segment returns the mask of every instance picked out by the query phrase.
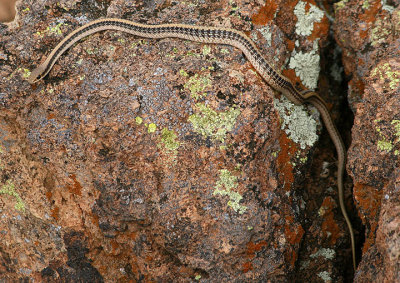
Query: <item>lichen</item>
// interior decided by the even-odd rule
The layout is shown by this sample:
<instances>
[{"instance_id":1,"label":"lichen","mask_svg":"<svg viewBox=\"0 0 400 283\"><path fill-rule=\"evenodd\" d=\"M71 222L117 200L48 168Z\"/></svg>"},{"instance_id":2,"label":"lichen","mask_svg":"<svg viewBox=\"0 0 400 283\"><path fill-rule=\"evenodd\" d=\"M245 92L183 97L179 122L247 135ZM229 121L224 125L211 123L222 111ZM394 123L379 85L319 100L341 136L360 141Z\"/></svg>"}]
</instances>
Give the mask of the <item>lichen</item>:
<instances>
[{"instance_id":1,"label":"lichen","mask_svg":"<svg viewBox=\"0 0 400 283\"><path fill-rule=\"evenodd\" d=\"M335 250L326 248L322 248L315 253L310 255L311 258L314 258L322 256L323 257L327 259L332 260L335 256Z\"/></svg>"},{"instance_id":2,"label":"lichen","mask_svg":"<svg viewBox=\"0 0 400 283\"><path fill-rule=\"evenodd\" d=\"M382 151L390 152L393 148L394 147L393 144L386 140L382 137L381 138L383 139L379 140L378 140L377 144L377 148Z\"/></svg>"},{"instance_id":3,"label":"lichen","mask_svg":"<svg viewBox=\"0 0 400 283\"><path fill-rule=\"evenodd\" d=\"M152 123L151 123L147 125L146 123L146 127L148 128L148 133L153 133L155 132L157 128L156 124Z\"/></svg>"},{"instance_id":4,"label":"lichen","mask_svg":"<svg viewBox=\"0 0 400 283\"><path fill-rule=\"evenodd\" d=\"M221 169L219 172L219 180L217 181L213 195L229 196L228 206L230 206L234 211L240 213L238 214L243 214L247 209L247 207L239 204L243 197L238 193L232 190L237 188L238 184L237 177L232 175L229 170L225 169Z\"/></svg>"},{"instance_id":5,"label":"lichen","mask_svg":"<svg viewBox=\"0 0 400 283\"><path fill-rule=\"evenodd\" d=\"M202 51L203 55L205 56L209 54L210 54L211 50L210 46L206 45L204 45Z\"/></svg>"},{"instance_id":6,"label":"lichen","mask_svg":"<svg viewBox=\"0 0 400 283\"><path fill-rule=\"evenodd\" d=\"M167 128L163 128L161 132L161 143L162 147L169 151L175 152L179 147L180 145L179 141L177 141L177 136L173 130L168 130Z\"/></svg>"},{"instance_id":7,"label":"lichen","mask_svg":"<svg viewBox=\"0 0 400 283\"><path fill-rule=\"evenodd\" d=\"M184 88L189 90L191 94L191 98L198 99L205 96L206 95L204 92L207 87L211 86L211 83L210 74L200 76L199 74L195 74L194 76L190 77L188 81L184 84Z\"/></svg>"},{"instance_id":8,"label":"lichen","mask_svg":"<svg viewBox=\"0 0 400 283\"><path fill-rule=\"evenodd\" d=\"M337 10L341 9L345 7L347 2L349 1L347 0L343 0L334 4L334 9Z\"/></svg>"},{"instance_id":9,"label":"lichen","mask_svg":"<svg viewBox=\"0 0 400 283\"><path fill-rule=\"evenodd\" d=\"M330 273L326 271L321 271L323 272L320 272L317 274L319 278L320 277L324 282L332 282L331 273Z\"/></svg>"},{"instance_id":10,"label":"lichen","mask_svg":"<svg viewBox=\"0 0 400 283\"><path fill-rule=\"evenodd\" d=\"M299 1L295 7L294 12L295 15L297 16L298 20L296 24L296 33L303 36L307 36L311 35L314 27L314 23L317 22L321 22L321 21L324 16L324 12L316 6L302 1ZM306 5L310 5L308 11L306 11Z\"/></svg>"},{"instance_id":11,"label":"lichen","mask_svg":"<svg viewBox=\"0 0 400 283\"><path fill-rule=\"evenodd\" d=\"M387 19L385 20L378 19L375 24L375 25L371 30L370 38L372 46L376 46L382 43L386 42L387 39L391 32L390 28L391 28L389 23Z\"/></svg>"},{"instance_id":12,"label":"lichen","mask_svg":"<svg viewBox=\"0 0 400 283\"><path fill-rule=\"evenodd\" d=\"M372 70L371 75L374 76L378 76L379 80L383 85L385 88L386 84L391 90L393 90L397 89L400 85L400 70L393 70L391 65L389 62L385 62L380 64L375 68Z\"/></svg>"},{"instance_id":13,"label":"lichen","mask_svg":"<svg viewBox=\"0 0 400 283\"><path fill-rule=\"evenodd\" d=\"M278 110L281 120L281 129L285 131L289 138L300 145L300 148L304 149L308 146L313 146L318 139L317 130L317 124L315 120L306 112L305 107L301 105L299 106L295 105L289 101L286 97L282 96L280 100L274 98L274 107Z\"/></svg>"},{"instance_id":14,"label":"lichen","mask_svg":"<svg viewBox=\"0 0 400 283\"><path fill-rule=\"evenodd\" d=\"M210 137L217 141L224 142L226 137L226 134L232 130L236 122L236 118L240 115L240 110L237 108L231 108L226 111L218 113L209 107L201 103L196 103L197 113L190 116L188 120L191 122L195 132L201 133L204 137Z\"/></svg>"},{"instance_id":15,"label":"lichen","mask_svg":"<svg viewBox=\"0 0 400 283\"><path fill-rule=\"evenodd\" d=\"M1 186L0 193L1 194L6 194L11 196L15 198L16 200L15 209L16 209L23 212L25 211L25 205L18 193L16 192L14 184L9 180L8 180L6 184Z\"/></svg>"},{"instance_id":16,"label":"lichen","mask_svg":"<svg viewBox=\"0 0 400 283\"><path fill-rule=\"evenodd\" d=\"M137 125L141 125L143 121L144 120L140 117L138 115L135 119L135 121Z\"/></svg>"},{"instance_id":17,"label":"lichen","mask_svg":"<svg viewBox=\"0 0 400 283\"><path fill-rule=\"evenodd\" d=\"M300 78L304 85L311 89L316 89L320 70L320 57L318 53L318 39L313 44L313 49L309 52L305 52L300 51L298 54L296 50L293 50L292 55L290 59L289 68L294 69L296 74Z\"/></svg>"},{"instance_id":18,"label":"lichen","mask_svg":"<svg viewBox=\"0 0 400 283\"><path fill-rule=\"evenodd\" d=\"M365 0L362 5L362 8L365 9L369 9L370 5L369 0Z\"/></svg>"}]
</instances>

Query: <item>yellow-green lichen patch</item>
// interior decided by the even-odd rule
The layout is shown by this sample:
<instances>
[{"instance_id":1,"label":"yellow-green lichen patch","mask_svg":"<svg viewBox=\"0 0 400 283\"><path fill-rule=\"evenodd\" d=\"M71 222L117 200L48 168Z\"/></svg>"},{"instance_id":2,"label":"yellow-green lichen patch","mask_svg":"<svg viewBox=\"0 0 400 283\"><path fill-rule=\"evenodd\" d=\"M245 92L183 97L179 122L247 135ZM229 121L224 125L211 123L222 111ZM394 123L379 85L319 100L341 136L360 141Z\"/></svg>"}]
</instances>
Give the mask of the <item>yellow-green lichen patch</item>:
<instances>
[{"instance_id":1,"label":"yellow-green lichen patch","mask_svg":"<svg viewBox=\"0 0 400 283\"><path fill-rule=\"evenodd\" d=\"M9 180L8 180L6 184L1 186L0 192L0 196L1 194L5 194L14 197L16 200L15 209L16 209L23 212L25 211L25 205L22 200L18 193L15 190L14 184Z\"/></svg>"},{"instance_id":2,"label":"yellow-green lichen patch","mask_svg":"<svg viewBox=\"0 0 400 283\"><path fill-rule=\"evenodd\" d=\"M146 123L147 130L148 128L148 133L153 133L155 132L157 128L156 124L152 123L151 123L147 125Z\"/></svg>"},{"instance_id":3,"label":"yellow-green lichen patch","mask_svg":"<svg viewBox=\"0 0 400 283\"><path fill-rule=\"evenodd\" d=\"M69 25L61 22L59 24L58 22L55 26L49 27L46 28L46 32L55 34L60 35L62 35L61 27L63 26L67 26Z\"/></svg>"},{"instance_id":4,"label":"yellow-green lichen patch","mask_svg":"<svg viewBox=\"0 0 400 283\"><path fill-rule=\"evenodd\" d=\"M386 42L387 39L391 32L391 24L390 22L387 18L382 20L380 19L377 20L374 27L371 30L370 37L372 46L376 46L382 43Z\"/></svg>"},{"instance_id":5,"label":"yellow-green lichen patch","mask_svg":"<svg viewBox=\"0 0 400 283\"><path fill-rule=\"evenodd\" d=\"M195 280L197 281L200 280L202 276L198 274L195 276Z\"/></svg>"},{"instance_id":6,"label":"yellow-green lichen patch","mask_svg":"<svg viewBox=\"0 0 400 283\"><path fill-rule=\"evenodd\" d=\"M210 46L206 45L204 45L202 51L203 55L205 56L211 53L211 49Z\"/></svg>"},{"instance_id":7,"label":"yellow-green lichen patch","mask_svg":"<svg viewBox=\"0 0 400 283\"><path fill-rule=\"evenodd\" d=\"M138 115L135 119L135 121L137 125L141 125L143 123L143 119L140 117Z\"/></svg>"},{"instance_id":8,"label":"yellow-green lichen patch","mask_svg":"<svg viewBox=\"0 0 400 283\"><path fill-rule=\"evenodd\" d=\"M163 128L161 132L161 147L166 149L168 151L176 152L180 145L180 143L177 139L177 136L173 130L168 130L167 128Z\"/></svg>"},{"instance_id":9,"label":"yellow-green lichen patch","mask_svg":"<svg viewBox=\"0 0 400 283\"><path fill-rule=\"evenodd\" d=\"M298 106L293 104L286 98L283 95L280 100L274 98L274 107L278 110L281 121L281 129L285 131L289 138L300 145L300 148L304 149L308 146L313 146L318 139L317 130L317 124L315 120L307 113L304 106Z\"/></svg>"},{"instance_id":10,"label":"yellow-green lichen patch","mask_svg":"<svg viewBox=\"0 0 400 283\"><path fill-rule=\"evenodd\" d=\"M341 9L345 7L347 2L349 1L347 0L344 0L340 1L334 4L334 9L337 10Z\"/></svg>"},{"instance_id":11,"label":"yellow-green lichen patch","mask_svg":"<svg viewBox=\"0 0 400 283\"><path fill-rule=\"evenodd\" d=\"M371 75L373 76L377 76L379 80L383 85L384 87L387 86L392 90L393 90L397 89L400 85L400 70L396 70L389 62L385 62L387 63L382 63L372 70ZM394 61L392 65L396 64Z\"/></svg>"},{"instance_id":12,"label":"yellow-green lichen patch","mask_svg":"<svg viewBox=\"0 0 400 283\"><path fill-rule=\"evenodd\" d=\"M386 141L382 136L382 139L380 140L378 140L377 147L379 150L388 152L392 150L394 146L393 145L393 144L388 141Z\"/></svg>"},{"instance_id":13,"label":"yellow-green lichen patch","mask_svg":"<svg viewBox=\"0 0 400 283\"><path fill-rule=\"evenodd\" d=\"M400 140L400 120L392 120L391 124L394 128L394 134L396 137L395 139L391 138L386 138L383 133L381 128L377 125L376 130L378 132L379 136L379 138L377 142L377 149L381 151L389 152L393 150L393 148L399 144ZM397 155L399 154L399 150L395 150L393 155ZM378 119L377 119L373 121L375 122L373 123L378 123L382 120Z\"/></svg>"},{"instance_id":14,"label":"yellow-green lichen patch","mask_svg":"<svg viewBox=\"0 0 400 283\"><path fill-rule=\"evenodd\" d=\"M205 92L206 88L211 86L211 78L210 74L203 75L195 74L194 76L190 77L188 81L184 84L184 88L189 90L192 98L197 99L198 99L205 96L206 94Z\"/></svg>"},{"instance_id":15,"label":"yellow-green lichen patch","mask_svg":"<svg viewBox=\"0 0 400 283\"><path fill-rule=\"evenodd\" d=\"M369 0L364 0L364 4L363 2L362 7L364 9L368 9L370 7L370 3Z\"/></svg>"},{"instance_id":16,"label":"yellow-green lichen patch","mask_svg":"<svg viewBox=\"0 0 400 283\"><path fill-rule=\"evenodd\" d=\"M395 131L395 135L398 137L400 137L400 120L393 120L391 123L391 125L394 125Z\"/></svg>"},{"instance_id":17,"label":"yellow-green lichen patch","mask_svg":"<svg viewBox=\"0 0 400 283\"><path fill-rule=\"evenodd\" d=\"M229 196L228 206L230 206L234 211L240 213L238 214L242 214L247 210L246 206L239 204L243 197L238 193L232 190L237 188L238 184L237 177L232 175L229 170L225 169L221 169L223 170L219 170L219 180L217 181L213 195Z\"/></svg>"},{"instance_id":18,"label":"yellow-green lichen patch","mask_svg":"<svg viewBox=\"0 0 400 283\"><path fill-rule=\"evenodd\" d=\"M295 7L294 12L298 19L296 25L296 32L298 35L307 36L311 35L314 28L314 23L317 22L321 22L321 21L324 16L324 12L316 6L305 2L303 1L299 1ZM309 9L306 9L306 5L309 5Z\"/></svg>"},{"instance_id":19,"label":"yellow-green lichen patch","mask_svg":"<svg viewBox=\"0 0 400 283\"><path fill-rule=\"evenodd\" d=\"M201 103L196 103L197 112L189 117L189 121L190 121L194 129L194 131L201 134L205 137L210 137L217 141L224 142L226 137L226 134L232 130L240 113L240 109L230 108L229 110L222 112L217 112L209 107Z\"/></svg>"}]
</instances>

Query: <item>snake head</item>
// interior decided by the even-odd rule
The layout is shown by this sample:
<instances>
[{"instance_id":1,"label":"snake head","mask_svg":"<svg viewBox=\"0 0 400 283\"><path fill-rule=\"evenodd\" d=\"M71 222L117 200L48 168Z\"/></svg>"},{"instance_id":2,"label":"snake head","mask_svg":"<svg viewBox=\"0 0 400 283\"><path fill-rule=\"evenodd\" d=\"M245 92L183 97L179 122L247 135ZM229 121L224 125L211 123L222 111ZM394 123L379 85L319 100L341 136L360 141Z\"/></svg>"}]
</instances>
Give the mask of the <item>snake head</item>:
<instances>
[{"instance_id":1,"label":"snake head","mask_svg":"<svg viewBox=\"0 0 400 283\"><path fill-rule=\"evenodd\" d=\"M33 70L30 75L28 79L28 81L31 85L32 84L38 81L43 78L42 74L44 70L44 68L41 64L40 66Z\"/></svg>"}]
</instances>

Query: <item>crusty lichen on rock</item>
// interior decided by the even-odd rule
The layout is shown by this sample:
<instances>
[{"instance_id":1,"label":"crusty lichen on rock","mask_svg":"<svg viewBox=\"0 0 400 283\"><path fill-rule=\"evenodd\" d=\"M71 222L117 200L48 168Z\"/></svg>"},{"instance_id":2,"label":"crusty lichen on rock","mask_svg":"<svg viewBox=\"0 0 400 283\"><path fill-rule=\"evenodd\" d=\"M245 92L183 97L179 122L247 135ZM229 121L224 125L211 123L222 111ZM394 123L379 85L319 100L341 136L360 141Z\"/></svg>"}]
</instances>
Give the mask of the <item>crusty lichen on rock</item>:
<instances>
[{"instance_id":1,"label":"crusty lichen on rock","mask_svg":"<svg viewBox=\"0 0 400 283\"><path fill-rule=\"evenodd\" d=\"M296 29L296 33L303 36L307 36L311 35L314 28L314 23L317 22L321 22L321 21L324 16L324 12L316 6L305 2L303 1L299 1L295 7L294 12L294 13L297 17ZM309 9L307 10L305 5L309 5Z\"/></svg>"},{"instance_id":2,"label":"crusty lichen on rock","mask_svg":"<svg viewBox=\"0 0 400 283\"><path fill-rule=\"evenodd\" d=\"M289 138L300 145L300 148L304 149L308 146L313 146L318 139L317 130L317 124L315 120L306 112L305 107L301 105L299 106L295 105L289 101L286 97L282 96L280 100L278 99L274 99L274 107L278 110L281 120L281 129L285 131Z\"/></svg>"},{"instance_id":3,"label":"crusty lichen on rock","mask_svg":"<svg viewBox=\"0 0 400 283\"><path fill-rule=\"evenodd\" d=\"M318 53L318 39L313 44L313 49L309 52L305 52L293 50L292 55L290 59L289 68L294 69L297 75L301 80L304 85L311 89L315 89L317 86L320 69L320 57Z\"/></svg>"},{"instance_id":4,"label":"crusty lichen on rock","mask_svg":"<svg viewBox=\"0 0 400 283\"><path fill-rule=\"evenodd\" d=\"M226 111L221 112L217 112L210 107L206 105L201 103L196 103L197 112L189 117L189 121L191 122L195 132L201 133L204 137L210 137L217 141L224 142L226 137L226 134L232 130L240 113L240 109L233 107Z\"/></svg>"},{"instance_id":5,"label":"crusty lichen on rock","mask_svg":"<svg viewBox=\"0 0 400 283\"><path fill-rule=\"evenodd\" d=\"M246 206L239 204L243 197L237 192L233 191L233 189L237 188L238 184L236 176L232 175L230 171L226 169L220 169L219 172L219 179L216 184L213 195L229 196L228 206L229 206L235 211L240 213L238 214L243 214L247 210Z\"/></svg>"}]
</instances>

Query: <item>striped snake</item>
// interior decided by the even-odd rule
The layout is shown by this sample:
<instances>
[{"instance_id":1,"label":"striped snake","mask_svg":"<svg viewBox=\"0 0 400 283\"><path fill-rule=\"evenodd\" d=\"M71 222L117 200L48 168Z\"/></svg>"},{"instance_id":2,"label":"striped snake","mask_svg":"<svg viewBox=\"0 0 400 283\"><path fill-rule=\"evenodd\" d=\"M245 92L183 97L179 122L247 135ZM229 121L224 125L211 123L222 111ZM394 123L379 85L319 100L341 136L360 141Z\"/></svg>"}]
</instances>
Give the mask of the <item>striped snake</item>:
<instances>
[{"instance_id":1,"label":"striped snake","mask_svg":"<svg viewBox=\"0 0 400 283\"><path fill-rule=\"evenodd\" d=\"M263 57L260 51L254 43L242 32L232 29L218 27L194 26L179 24L145 25L122 19L108 18L93 21L75 30L66 36L52 51L45 61L35 69L32 72L28 80L30 83L34 83L44 78L49 72L60 56L75 43L81 39L91 34L105 30L116 30L126 32L138 36L148 38L179 38L203 43L224 44L233 46L241 50L253 66L269 85L286 96L294 104L299 105L309 103L316 107L320 113L331 138L336 148L338 157L338 167L337 176L339 204L350 233L354 270L356 269L355 246L354 234L351 222L347 214L344 202L343 181L344 170L346 161L346 150L341 137L334 123L323 99L316 93L310 90L298 91L289 79L273 68L269 62Z\"/></svg>"}]
</instances>

